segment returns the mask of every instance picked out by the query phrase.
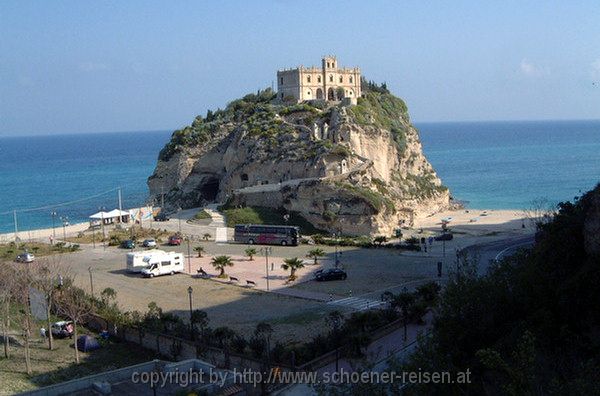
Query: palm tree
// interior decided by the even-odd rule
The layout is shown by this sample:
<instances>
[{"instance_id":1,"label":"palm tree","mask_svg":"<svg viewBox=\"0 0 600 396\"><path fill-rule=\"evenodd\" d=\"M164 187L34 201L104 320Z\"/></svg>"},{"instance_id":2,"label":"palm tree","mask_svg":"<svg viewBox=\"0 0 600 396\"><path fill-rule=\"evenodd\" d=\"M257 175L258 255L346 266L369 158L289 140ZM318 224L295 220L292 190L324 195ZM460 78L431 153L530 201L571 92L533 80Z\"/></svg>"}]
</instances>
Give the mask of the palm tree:
<instances>
[{"instance_id":1,"label":"palm tree","mask_svg":"<svg viewBox=\"0 0 600 396\"><path fill-rule=\"evenodd\" d=\"M230 266L230 267L234 265L234 264L230 256L223 255L221 256L217 256L212 259L211 263L215 269L220 271L218 277L222 278L226 277L225 271L225 267Z\"/></svg>"},{"instance_id":2,"label":"palm tree","mask_svg":"<svg viewBox=\"0 0 600 396\"><path fill-rule=\"evenodd\" d=\"M206 250L201 246L198 246L194 248L194 252L195 250L198 254L199 259L200 258L202 257L202 253Z\"/></svg>"},{"instance_id":3,"label":"palm tree","mask_svg":"<svg viewBox=\"0 0 600 396\"><path fill-rule=\"evenodd\" d=\"M246 256L248 256L250 261L253 261L253 256L257 254L257 250L254 248L247 248L245 251Z\"/></svg>"},{"instance_id":4,"label":"palm tree","mask_svg":"<svg viewBox=\"0 0 600 396\"><path fill-rule=\"evenodd\" d=\"M314 265L317 265L318 263L318 259L319 257L323 257L325 254L325 252L320 248L316 248L311 250L310 250L307 255L307 257L315 259L314 260Z\"/></svg>"},{"instance_id":5,"label":"palm tree","mask_svg":"<svg viewBox=\"0 0 600 396\"><path fill-rule=\"evenodd\" d=\"M281 266L282 269L286 270L290 269L290 274L289 281L292 281L296 279L296 275L295 274L296 270L304 267L304 264L302 260L296 257L293 258L285 259L283 264Z\"/></svg>"}]
</instances>

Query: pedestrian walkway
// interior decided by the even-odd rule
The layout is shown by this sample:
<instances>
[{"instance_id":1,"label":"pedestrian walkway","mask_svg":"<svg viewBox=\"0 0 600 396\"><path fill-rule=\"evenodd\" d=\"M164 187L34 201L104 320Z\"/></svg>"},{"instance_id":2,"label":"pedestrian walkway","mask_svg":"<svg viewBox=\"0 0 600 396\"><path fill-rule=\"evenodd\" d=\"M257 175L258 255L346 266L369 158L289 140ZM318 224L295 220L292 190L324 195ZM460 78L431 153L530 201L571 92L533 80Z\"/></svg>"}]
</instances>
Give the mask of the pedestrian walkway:
<instances>
[{"instance_id":1,"label":"pedestrian walkway","mask_svg":"<svg viewBox=\"0 0 600 396\"><path fill-rule=\"evenodd\" d=\"M216 203L212 204L210 204L205 206L204 210L210 215L212 220L209 226L214 227L225 227L225 219L223 215L217 211L217 207L220 205Z\"/></svg>"},{"instance_id":2,"label":"pedestrian walkway","mask_svg":"<svg viewBox=\"0 0 600 396\"><path fill-rule=\"evenodd\" d=\"M385 304L383 301L380 301L362 298L356 297L349 297L341 299L330 301L326 304L335 305L348 307L353 309L359 311L378 308Z\"/></svg>"}]
</instances>

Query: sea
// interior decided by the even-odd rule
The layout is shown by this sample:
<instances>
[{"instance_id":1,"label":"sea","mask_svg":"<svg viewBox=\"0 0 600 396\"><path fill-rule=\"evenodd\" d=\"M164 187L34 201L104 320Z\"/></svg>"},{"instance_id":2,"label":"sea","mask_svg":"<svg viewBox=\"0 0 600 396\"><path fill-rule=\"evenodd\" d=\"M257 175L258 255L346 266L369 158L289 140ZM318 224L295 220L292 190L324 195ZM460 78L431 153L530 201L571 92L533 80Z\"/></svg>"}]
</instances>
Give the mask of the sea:
<instances>
[{"instance_id":1,"label":"sea","mask_svg":"<svg viewBox=\"0 0 600 396\"><path fill-rule=\"evenodd\" d=\"M552 121L416 123L426 156L454 197L474 209L512 209L519 210L529 207L532 201L542 198L554 203L572 199L600 183L600 120L594 121ZM149 203L146 180L153 172L159 152L169 139L172 131L136 132L0 137L0 233L14 231L15 212L19 232L62 225L62 221L74 223L86 221L89 215L104 207L108 210L118 208L118 189L122 190L122 208L133 208Z\"/></svg>"}]
</instances>

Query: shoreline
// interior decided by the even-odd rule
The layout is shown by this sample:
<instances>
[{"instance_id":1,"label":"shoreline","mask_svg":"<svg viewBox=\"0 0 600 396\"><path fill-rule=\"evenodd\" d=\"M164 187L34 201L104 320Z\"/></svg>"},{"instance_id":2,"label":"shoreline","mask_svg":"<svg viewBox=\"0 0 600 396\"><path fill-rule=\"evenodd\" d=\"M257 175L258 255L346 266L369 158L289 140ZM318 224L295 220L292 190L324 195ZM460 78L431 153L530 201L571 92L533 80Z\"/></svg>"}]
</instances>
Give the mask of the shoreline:
<instances>
[{"instance_id":1,"label":"shoreline","mask_svg":"<svg viewBox=\"0 0 600 396\"><path fill-rule=\"evenodd\" d=\"M469 233L511 232L522 228L522 225L526 223L525 215L522 210L510 209L481 209L464 208L460 209L452 209L421 216L415 218L413 228L436 229L441 225L441 219L446 218L452 218L449 224L450 228L456 229L456 228L469 230ZM33 240L45 240L49 242L49 238L55 233L55 240L63 240L63 235L62 226L53 227L28 230L23 230L18 232L18 236L22 241ZM84 231L89 229L89 222L80 222L65 227L65 232L67 237L79 232ZM0 243L6 243L14 241L15 237L14 231L7 233L0 233Z\"/></svg>"}]
</instances>

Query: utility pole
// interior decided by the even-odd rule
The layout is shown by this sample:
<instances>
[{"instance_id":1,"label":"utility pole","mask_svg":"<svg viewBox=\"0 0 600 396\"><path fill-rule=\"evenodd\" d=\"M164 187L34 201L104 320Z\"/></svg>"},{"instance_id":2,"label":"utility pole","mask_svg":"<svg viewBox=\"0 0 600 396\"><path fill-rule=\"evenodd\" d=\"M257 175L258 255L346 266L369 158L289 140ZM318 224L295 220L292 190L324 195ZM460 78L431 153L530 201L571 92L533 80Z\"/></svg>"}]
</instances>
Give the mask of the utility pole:
<instances>
[{"instance_id":1,"label":"utility pole","mask_svg":"<svg viewBox=\"0 0 600 396\"><path fill-rule=\"evenodd\" d=\"M120 213L122 210L122 202L121 187L119 187L118 190L118 206ZM121 213L118 214L121 216Z\"/></svg>"},{"instance_id":2,"label":"utility pole","mask_svg":"<svg viewBox=\"0 0 600 396\"><path fill-rule=\"evenodd\" d=\"M161 185L161 211L164 210L164 186Z\"/></svg>"},{"instance_id":3,"label":"utility pole","mask_svg":"<svg viewBox=\"0 0 600 396\"><path fill-rule=\"evenodd\" d=\"M56 211L52 211L51 213L52 221L53 235L53 239L57 238L56 237L55 230L55 218L57 215Z\"/></svg>"},{"instance_id":4,"label":"utility pole","mask_svg":"<svg viewBox=\"0 0 600 396\"><path fill-rule=\"evenodd\" d=\"M14 223L15 237L15 241L19 240L18 239L18 229L17 214L16 210L13 210Z\"/></svg>"},{"instance_id":5,"label":"utility pole","mask_svg":"<svg viewBox=\"0 0 600 396\"><path fill-rule=\"evenodd\" d=\"M192 275L191 264L191 258L190 241L190 236L189 236L185 239L187 239L187 243L188 259L188 266L190 275Z\"/></svg>"}]
</instances>

